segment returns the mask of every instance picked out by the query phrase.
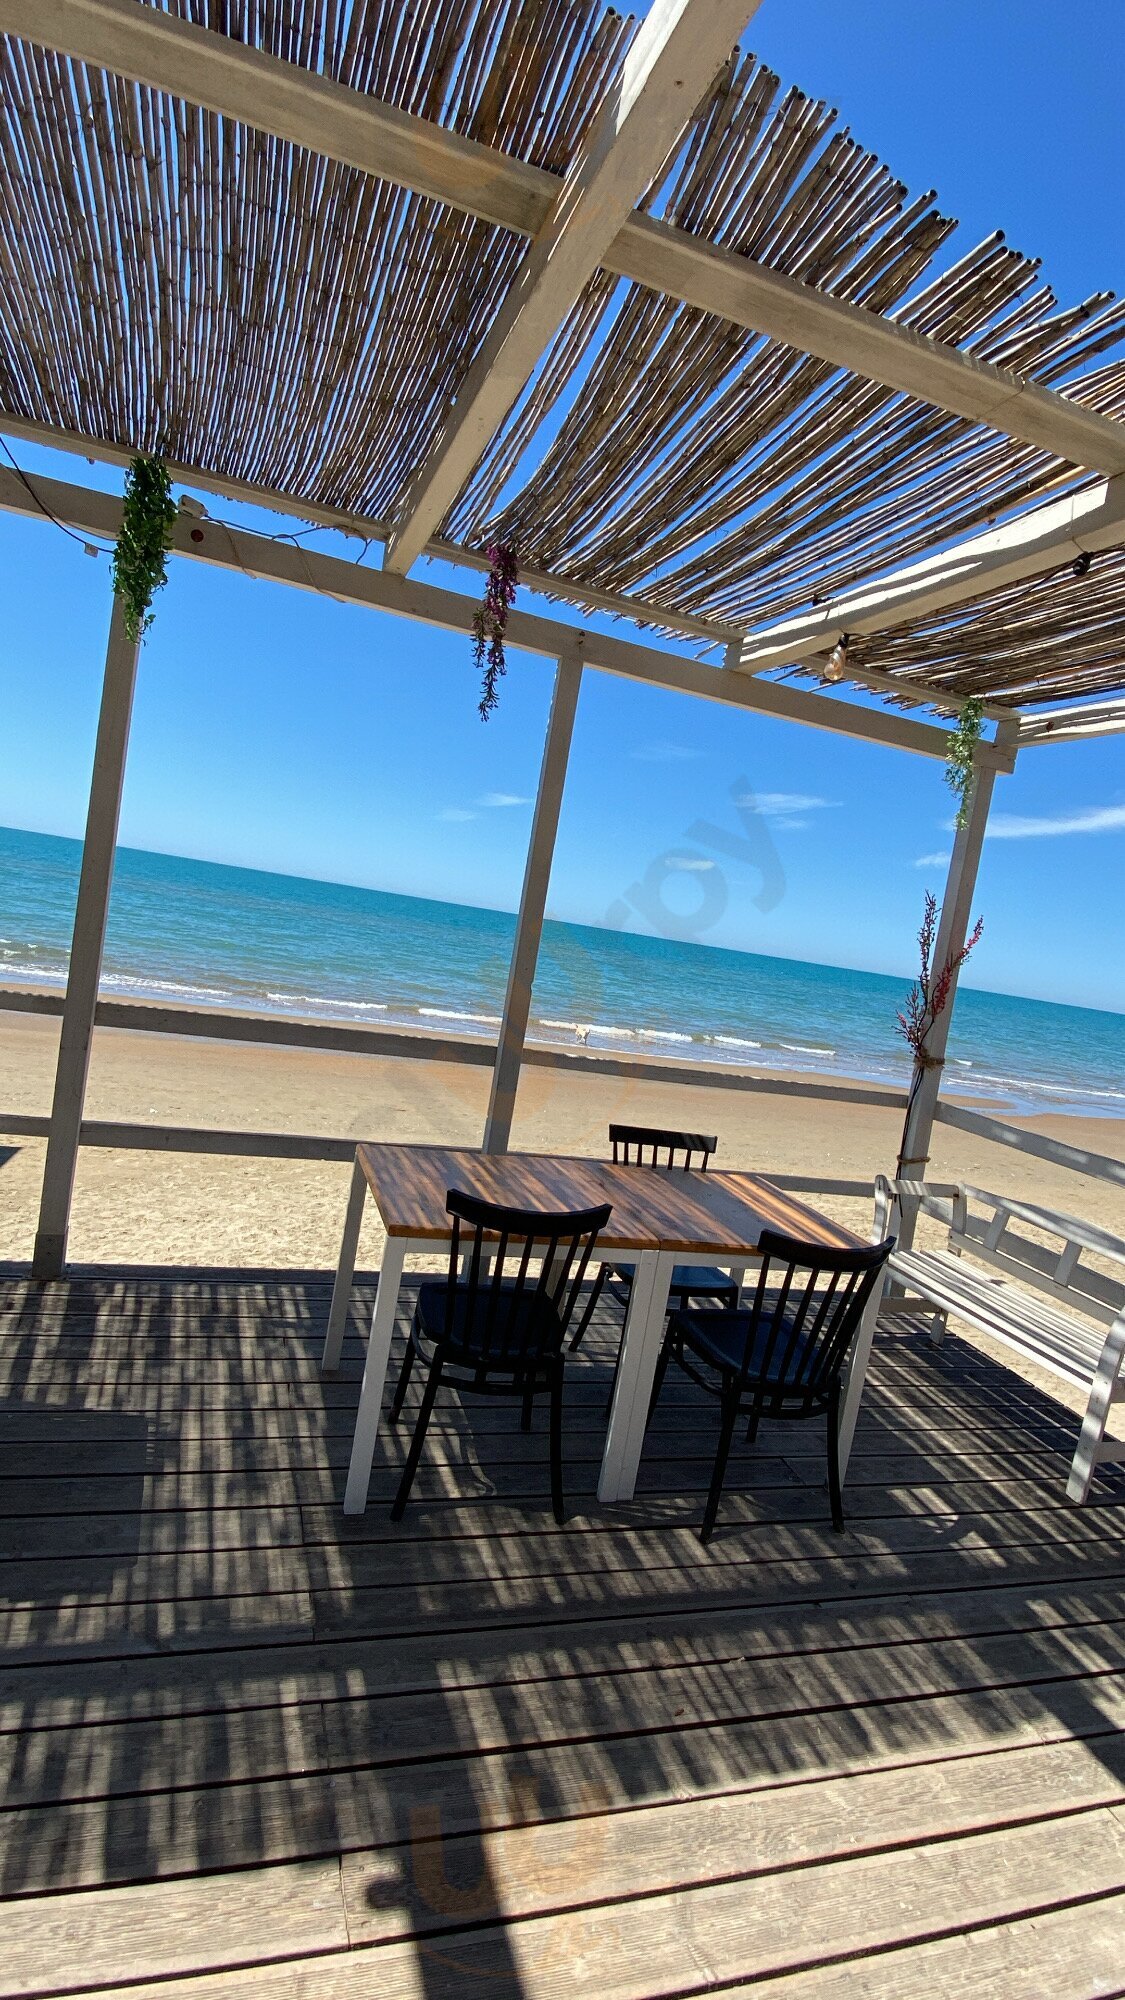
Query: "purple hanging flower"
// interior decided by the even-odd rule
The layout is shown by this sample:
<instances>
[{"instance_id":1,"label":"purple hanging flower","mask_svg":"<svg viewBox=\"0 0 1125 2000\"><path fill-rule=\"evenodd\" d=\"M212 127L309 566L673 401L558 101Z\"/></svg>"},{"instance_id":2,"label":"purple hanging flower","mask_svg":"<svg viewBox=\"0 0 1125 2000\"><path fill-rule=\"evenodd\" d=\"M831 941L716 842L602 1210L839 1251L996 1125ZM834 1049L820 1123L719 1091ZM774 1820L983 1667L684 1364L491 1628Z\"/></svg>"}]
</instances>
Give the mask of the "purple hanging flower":
<instances>
[{"instance_id":1,"label":"purple hanging flower","mask_svg":"<svg viewBox=\"0 0 1125 2000\"><path fill-rule=\"evenodd\" d=\"M506 672L504 639L509 609L514 602L518 581L518 564L515 547L506 543L497 543L488 548L489 569L483 602L474 617L473 659L475 667L481 676L480 715L484 721L498 704L498 681Z\"/></svg>"}]
</instances>

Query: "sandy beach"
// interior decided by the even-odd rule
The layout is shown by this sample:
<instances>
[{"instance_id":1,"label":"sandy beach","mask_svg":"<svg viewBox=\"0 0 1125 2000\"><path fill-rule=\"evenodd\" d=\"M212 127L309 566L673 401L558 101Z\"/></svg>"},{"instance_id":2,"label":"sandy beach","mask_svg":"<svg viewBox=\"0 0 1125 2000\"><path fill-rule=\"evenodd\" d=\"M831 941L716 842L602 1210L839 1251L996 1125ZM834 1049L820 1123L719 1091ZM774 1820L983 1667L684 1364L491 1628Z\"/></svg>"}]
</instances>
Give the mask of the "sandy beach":
<instances>
[{"instance_id":1,"label":"sandy beach","mask_svg":"<svg viewBox=\"0 0 1125 2000\"><path fill-rule=\"evenodd\" d=\"M173 1125L476 1145L480 1140L488 1092L488 1070L459 1064L221 1042L102 1028L95 1035L87 1102L88 1117ZM347 1164L125 1151L88 1147L80 1155L70 1241L74 1262L309 1267L334 1263L348 1184ZM600 1154L610 1118L716 1132L723 1165L870 1182L877 1171L892 1171L902 1115L894 1109L682 1082L528 1068L522 1079L512 1146L561 1153ZM963 1180L1022 1196L1121 1230L1121 1189L949 1128L938 1127L930 1176ZM9 1012L0 1016L0 1114L48 1114L59 1026L56 1019ZM0 1125L0 1259L23 1262L31 1255L44 1150L43 1140L6 1135ZM1011 1122L1085 1149L1119 1158L1125 1153L1125 1121L1045 1115ZM866 1232L871 1202L828 1194L814 1203ZM368 1217L360 1261L378 1262L380 1233Z\"/></svg>"}]
</instances>

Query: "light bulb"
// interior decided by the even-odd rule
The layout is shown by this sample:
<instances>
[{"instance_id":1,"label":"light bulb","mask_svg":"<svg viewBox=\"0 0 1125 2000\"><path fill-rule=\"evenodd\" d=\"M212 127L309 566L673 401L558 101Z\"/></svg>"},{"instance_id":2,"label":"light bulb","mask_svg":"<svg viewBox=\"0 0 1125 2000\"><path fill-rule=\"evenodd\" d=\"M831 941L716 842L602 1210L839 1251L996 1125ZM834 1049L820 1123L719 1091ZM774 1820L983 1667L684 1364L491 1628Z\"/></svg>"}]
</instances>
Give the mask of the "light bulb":
<instances>
[{"instance_id":1,"label":"light bulb","mask_svg":"<svg viewBox=\"0 0 1125 2000\"><path fill-rule=\"evenodd\" d=\"M826 680L835 683L843 679L846 671L848 643L847 635L843 635L834 647L823 668L823 675Z\"/></svg>"}]
</instances>

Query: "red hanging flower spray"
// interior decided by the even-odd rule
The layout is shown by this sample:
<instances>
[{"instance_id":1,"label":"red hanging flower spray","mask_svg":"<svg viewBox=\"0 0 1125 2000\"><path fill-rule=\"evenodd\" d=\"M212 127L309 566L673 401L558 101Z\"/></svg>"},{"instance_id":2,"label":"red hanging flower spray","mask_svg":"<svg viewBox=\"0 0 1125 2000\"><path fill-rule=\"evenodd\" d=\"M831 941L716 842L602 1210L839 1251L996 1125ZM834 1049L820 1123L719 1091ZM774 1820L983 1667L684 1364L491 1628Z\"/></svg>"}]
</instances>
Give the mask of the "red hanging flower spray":
<instances>
[{"instance_id":1,"label":"red hanging flower spray","mask_svg":"<svg viewBox=\"0 0 1125 2000\"><path fill-rule=\"evenodd\" d=\"M932 964L937 925L937 898L930 892L926 892L923 921L918 936L920 951L920 975L907 996L905 1011L899 1011L897 1032L907 1041L913 1053L914 1067L903 1132L903 1148L916 1097L926 1070L940 1065L941 1059L930 1054L927 1042L935 1023L947 1006L956 975L983 935L983 919L978 919L974 928L959 951L949 954L940 969ZM902 1176L905 1154L904 1149L899 1154L898 1175Z\"/></svg>"},{"instance_id":2,"label":"red hanging flower spray","mask_svg":"<svg viewBox=\"0 0 1125 2000\"><path fill-rule=\"evenodd\" d=\"M497 543L488 548L489 569L483 602L474 617L473 659L481 678L479 712L483 722L498 704L498 681L506 672L504 641L508 614L515 598L518 581L518 567L516 549L508 543Z\"/></svg>"}]
</instances>

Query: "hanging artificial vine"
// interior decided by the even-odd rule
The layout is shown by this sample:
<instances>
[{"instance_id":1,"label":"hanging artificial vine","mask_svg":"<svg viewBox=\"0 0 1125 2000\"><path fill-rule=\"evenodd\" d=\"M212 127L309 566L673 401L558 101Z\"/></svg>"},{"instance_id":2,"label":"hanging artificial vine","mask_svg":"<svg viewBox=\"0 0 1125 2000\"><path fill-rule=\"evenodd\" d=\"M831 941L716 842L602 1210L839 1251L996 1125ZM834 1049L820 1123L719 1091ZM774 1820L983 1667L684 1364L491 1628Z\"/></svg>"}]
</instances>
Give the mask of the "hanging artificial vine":
<instances>
[{"instance_id":1,"label":"hanging artificial vine","mask_svg":"<svg viewBox=\"0 0 1125 2000\"><path fill-rule=\"evenodd\" d=\"M970 697L962 708L956 728L951 734L945 773L946 782L959 799L955 825L960 830L966 824L971 791L974 779L974 759L977 746L981 740L984 712L983 702L978 697Z\"/></svg>"},{"instance_id":2,"label":"hanging artificial vine","mask_svg":"<svg viewBox=\"0 0 1125 2000\"><path fill-rule=\"evenodd\" d=\"M904 1011L898 1011L896 1031L907 1041L913 1056L913 1071L896 1176L902 1179L908 1167L919 1163L905 1160L905 1148L915 1101L925 1072L941 1065L941 1059L930 1054L929 1039L934 1025L949 1003L956 975L983 935L983 919L979 919L960 950L950 953L939 968L932 964L937 928L937 901L932 893L926 892L923 921L918 936L920 955L920 973L907 998Z\"/></svg>"},{"instance_id":3,"label":"hanging artificial vine","mask_svg":"<svg viewBox=\"0 0 1125 2000\"><path fill-rule=\"evenodd\" d=\"M125 487L122 524L113 555L113 586L122 603L126 634L132 643L140 642L152 621L151 603L155 594L166 582L165 556L170 547L177 510L171 498L171 483L162 454L137 454L131 461Z\"/></svg>"},{"instance_id":4,"label":"hanging artificial vine","mask_svg":"<svg viewBox=\"0 0 1125 2000\"><path fill-rule=\"evenodd\" d=\"M483 602L474 617L473 660L481 679L479 711L483 722L498 704L498 681L506 672L504 638L509 610L514 601L518 582L517 555L513 545L499 542L488 549L489 570Z\"/></svg>"}]
</instances>

